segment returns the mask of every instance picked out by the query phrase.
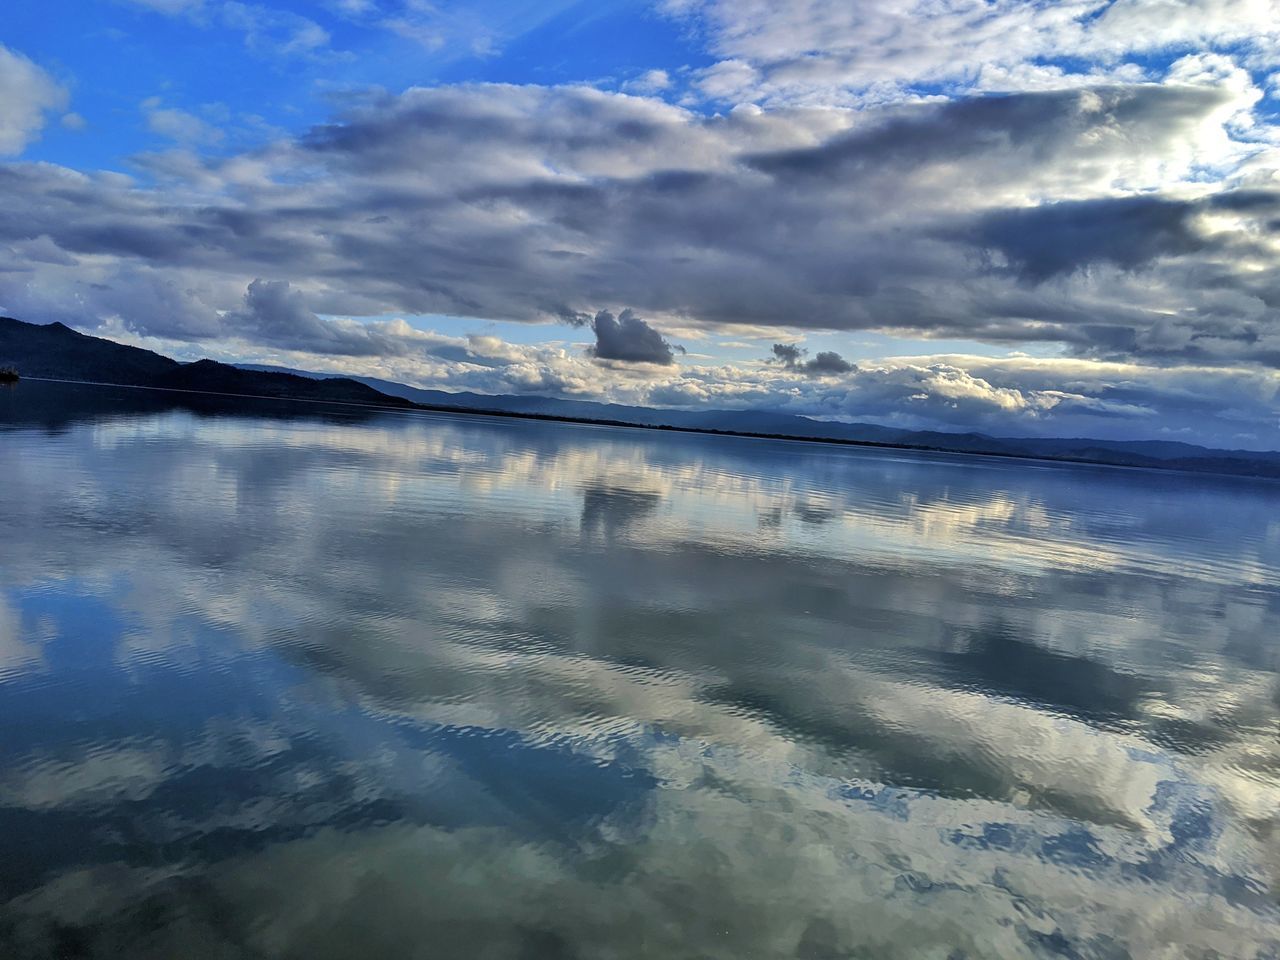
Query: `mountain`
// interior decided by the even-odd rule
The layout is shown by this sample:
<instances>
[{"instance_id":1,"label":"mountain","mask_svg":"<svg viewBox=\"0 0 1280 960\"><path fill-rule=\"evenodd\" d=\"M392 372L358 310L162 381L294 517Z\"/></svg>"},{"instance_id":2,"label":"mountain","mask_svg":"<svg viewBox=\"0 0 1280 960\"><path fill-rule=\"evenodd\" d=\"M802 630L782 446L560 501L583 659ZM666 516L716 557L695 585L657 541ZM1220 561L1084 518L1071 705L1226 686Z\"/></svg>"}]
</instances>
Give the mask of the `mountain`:
<instances>
[{"instance_id":1,"label":"mountain","mask_svg":"<svg viewBox=\"0 0 1280 960\"><path fill-rule=\"evenodd\" d=\"M35 325L8 318L0 318L0 365L14 366L22 376L82 380L100 380L108 373L112 382L128 385L144 385L181 367L178 362L153 352L77 333L61 323Z\"/></svg>"},{"instance_id":2,"label":"mountain","mask_svg":"<svg viewBox=\"0 0 1280 960\"><path fill-rule=\"evenodd\" d=\"M259 365L229 365L206 359L184 364L153 352L78 333L60 323L37 325L0 317L0 366L13 365L25 377L69 380L212 393L411 409L415 408L704 432L1022 458L1032 458L1280 478L1280 452L1217 450L1179 442L1155 441L1110 441L1082 438L1000 438L981 434L907 430L872 424L827 422L769 410L680 411L535 396L487 395L429 390L369 377L339 377L307 371Z\"/></svg>"},{"instance_id":3,"label":"mountain","mask_svg":"<svg viewBox=\"0 0 1280 960\"><path fill-rule=\"evenodd\" d=\"M38 325L0 317L0 366L13 365L23 377L84 381L146 387L329 402L356 403L405 408L414 406L403 398L389 396L349 378L322 378L300 376L286 372L251 371L207 359L185 364L147 350L81 334L60 323Z\"/></svg>"},{"instance_id":4,"label":"mountain","mask_svg":"<svg viewBox=\"0 0 1280 960\"><path fill-rule=\"evenodd\" d=\"M1280 453L1213 449L1176 441L1112 441L1083 438L1000 438L977 433L908 430L864 423L829 422L768 410L736 410L682 411L533 396L456 393L418 388L382 379L356 376L356 380L389 395L398 396L428 408L620 423L632 425L762 436L771 436L997 456L1092 462L1102 464L1280 477ZM281 372L287 368L245 364L246 369ZM327 375L289 368L288 372L302 377L322 377Z\"/></svg>"}]
</instances>

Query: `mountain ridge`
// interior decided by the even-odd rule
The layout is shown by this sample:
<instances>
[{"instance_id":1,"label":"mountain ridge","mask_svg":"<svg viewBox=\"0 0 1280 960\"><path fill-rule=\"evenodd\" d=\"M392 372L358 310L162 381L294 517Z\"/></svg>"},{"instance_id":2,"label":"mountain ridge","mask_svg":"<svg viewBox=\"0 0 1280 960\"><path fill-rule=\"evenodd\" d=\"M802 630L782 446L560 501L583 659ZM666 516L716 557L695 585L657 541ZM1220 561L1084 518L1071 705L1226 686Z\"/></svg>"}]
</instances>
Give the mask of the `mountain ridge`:
<instances>
[{"instance_id":1,"label":"mountain ridge","mask_svg":"<svg viewBox=\"0 0 1280 960\"><path fill-rule=\"evenodd\" d=\"M1181 441L1149 440L1106 440L1086 437L1034 438L999 437L972 431L953 432L886 427L878 424L821 421L799 415L761 409L688 411L641 407L595 401L568 400L530 395L490 395L419 388L378 378L355 375L351 378L384 392L428 406L445 406L482 412L543 414L583 419L624 420L634 416L636 425L751 434L784 434L801 439L817 439L999 454L1054 457L1091 449L1101 453L1124 453L1157 461L1226 457L1280 462L1280 452L1206 447ZM260 371L285 370L300 376L324 377L328 374L261 364L246 364L240 366Z\"/></svg>"},{"instance_id":2,"label":"mountain ridge","mask_svg":"<svg viewBox=\"0 0 1280 960\"><path fill-rule=\"evenodd\" d=\"M184 363L148 350L81 333L61 323L40 325L0 316L0 365L14 365L23 376L242 396L355 404L396 409L415 409L718 434L940 452L1182 470L1280 479L1280 452L1214 449L1177 441L1113 441L1084 438L1006 438L973 432L915 431L870 424L821 421L797 415L764 410L681 411L535 396L458 393L420 388L376 378L332 375L260 364L231 365L208 359Z\"/></svg>"},{"instance_id":3,"label":"mountain ridge","mask_svg":"<svg viewBox=\"0 0 1280 960\"><path fill-rule=\"evenodd\" d=\"M60 323L40 325L0 316L0 364L13 365L23 377L109 383L117 385L260 396L282 399L315 400L407 408L414 406L410 401L386 395L349 378L337 377L318 380L281 371L251 373L232 365L206 359L184 364L152 351L80 333Z\"/></svg>"}]
</instances>

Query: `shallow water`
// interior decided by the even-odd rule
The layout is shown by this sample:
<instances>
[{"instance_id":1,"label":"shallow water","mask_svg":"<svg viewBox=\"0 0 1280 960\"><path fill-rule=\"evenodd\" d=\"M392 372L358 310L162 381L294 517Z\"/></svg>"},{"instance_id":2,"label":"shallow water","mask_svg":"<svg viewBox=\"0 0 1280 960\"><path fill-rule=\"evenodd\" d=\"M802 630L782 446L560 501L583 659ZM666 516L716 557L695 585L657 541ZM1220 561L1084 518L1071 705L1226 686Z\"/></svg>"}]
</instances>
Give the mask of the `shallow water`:
<instances>
[{"instance_id":1,"label":"shallow water","mask_svg":"<svg viewBox=\"0 0 1280 960\"><path fill-rule=\"evenodd\" d=\"M562 958L1277 957L1280 944L1280 485L1209 477L502 420L199 398L23 382L0 400L0 957Z\"/></svg>"}]
</instances>

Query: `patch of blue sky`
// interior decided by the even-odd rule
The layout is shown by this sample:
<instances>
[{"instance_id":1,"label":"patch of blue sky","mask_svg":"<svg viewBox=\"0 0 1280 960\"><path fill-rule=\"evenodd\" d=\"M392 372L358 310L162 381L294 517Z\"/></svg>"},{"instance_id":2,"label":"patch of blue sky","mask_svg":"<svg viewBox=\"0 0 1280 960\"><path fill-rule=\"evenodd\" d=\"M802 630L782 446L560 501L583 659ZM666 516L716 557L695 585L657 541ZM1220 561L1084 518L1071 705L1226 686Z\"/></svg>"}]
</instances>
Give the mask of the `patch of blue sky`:
<instances>
[{"instance_id":1,"label":"patch of blue sky","mask_svg":"<svg viewBox=\"0 0 1280 960\"><path fill-rule=\"evenodd\" d=\"M499 337L506 342L523 345L543 345L549 342L586 342L592 339L589 331L561 323L534 323L485 319L438 314L416 315L389 314L380 316L360 318L363 322L375 322L401 319L416 329L451 337L465 337L475 335ZM324 314L323 319L339 319Z\"/></svg>"},{"instance_id":2,"label":"patch of blue sky","mask_svg":"<svg viewBox=\"0 0 1280 960\"><path fill-rule=\"evenodd\" d=\"M215 23L203 24L184 17L169 17L112 4L86 4L70 0L50 0L39 5L25 4L5 12L3 42L44 66L70 91L69 109L84 119L83 129L68 129L54 122L23 157L83 168L130 170L129 158L139 153L173 147L175 140L151 128L143 103L158 97L158 107L185 111L205 122L214 133L200 146L204 152L232 149L274 127L298 128L327 116L330 107L309 92L321 63L247 48L244 32ZM50 22L64 24L60 30L47 29Z\"/></svg>"},{"instance_id":3,"label":"patch of blue sky","mask_svg":"<svg viewBox=\"0 0 1280 960\"><path fill-rule=\"evenodd\" d=\"M603 3L592 0L578 0L506 44L500 55L483 61L474 58L457 62L443 78L448 81L481 80L496 82L553 84L574 83L596 83L607 86L624 84L652 70L663 70L674 78L683 71L708 66L715 60L695 45L678 25L658 14L646 0L615 0Z\"/></svg>"},{"instance_id":4,"label":"patch of blue sky","mask_svg":"<svg viewBox=\"0 0 1280 960\"><path fill-rule=\"evenodd\" d=\"M81 168L136 171L129 158L181 143L153 126L142 104L158 97L158 108L183 111L208 124L208 136L198 145L204 155L247 148L280 132L296 133L333 115L335 94L374 87L396 92L412 86L465 82L561 84L588 83L615 89L653 69L676 75L711 62L673 21L658 14L646 0L578 0L518 5L489 0L437 6L430 19L393 27L391 13L342 16L335 7L299 2L273 4L271 23L256 31L211 13L168 15L123 3L86 4L77 0L48 0L42 4L11 4L0 19L0 40L48 69L70 92L69 109L84 120L82 129L53 123L23 157ZM328 38L322 45L289 47L302 23L317 24Z\"/></svg>"}]
</instances>

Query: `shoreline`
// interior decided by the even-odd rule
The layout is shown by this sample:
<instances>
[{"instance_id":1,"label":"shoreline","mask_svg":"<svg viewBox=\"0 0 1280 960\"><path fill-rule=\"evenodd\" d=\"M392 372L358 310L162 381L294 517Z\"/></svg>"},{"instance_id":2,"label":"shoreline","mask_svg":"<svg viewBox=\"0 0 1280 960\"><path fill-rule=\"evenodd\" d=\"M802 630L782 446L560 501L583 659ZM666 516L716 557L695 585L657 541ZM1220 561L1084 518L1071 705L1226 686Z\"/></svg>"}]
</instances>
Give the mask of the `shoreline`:
<instances>
[{"instance_id":1,"label":"shoreline","mask_svg":"<svg viewBox=\"0 0 1280 960\"><path fill-rule=\"evenodd\" d=\"M985 457L1017 461L1087 465L1121 469L1150 470L1276 482L1280 480L1280 465L1276 465L1271 472L1254 472L1249 470L1212 469L1178 461L1161 462L1152 457L1150 463L1129 463L1095 458L1026 454L1002 451L958 450L940 446L830 437L817 437L659 424L645 424L616 420L575 417L553 414L510 411L409 402L411 406L253 394L247 394L47 377L23 377L24 381L108 387L190 395L330 405L405 414L424 412L621 428L663 432L803 443L968 457ZM1248 461L1237 461L1244 467Z\"/></svg>"}]
</instances>

